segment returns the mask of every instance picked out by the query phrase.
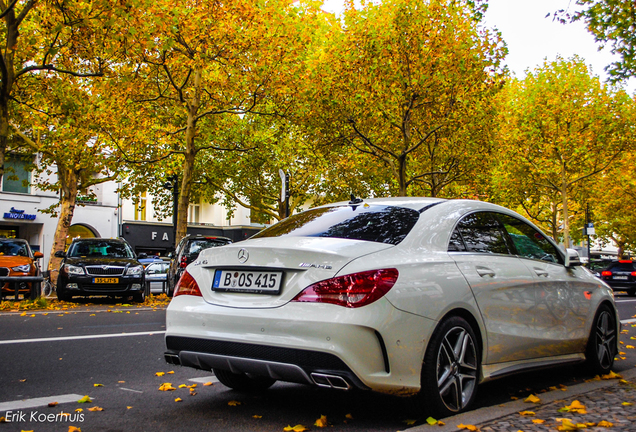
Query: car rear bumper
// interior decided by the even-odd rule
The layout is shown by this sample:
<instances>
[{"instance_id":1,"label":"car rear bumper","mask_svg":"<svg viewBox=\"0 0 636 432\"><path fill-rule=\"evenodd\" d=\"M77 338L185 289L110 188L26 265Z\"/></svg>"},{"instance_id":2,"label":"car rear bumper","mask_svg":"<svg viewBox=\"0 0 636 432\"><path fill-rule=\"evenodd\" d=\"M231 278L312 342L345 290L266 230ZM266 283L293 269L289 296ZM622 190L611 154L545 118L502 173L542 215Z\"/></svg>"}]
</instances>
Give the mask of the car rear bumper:
<instances>
[{"instance_id":1,"label":"car rear bumper","mask_svg":"<svg viewBox=\"0 0 636 432\"><path fill-rule=\"evenodd\" d=\"M420 374L426 342L435 325L433 321L395 309L388 301L382 299L363 308L353 309L327 304L309 304L289 303L279 308L267 309L239 309L209 305L201 297L179 296L173 299L167 311L166 358L168 362L208 370L215 368L266 376L279 380L339 388L353 387L400 395L415 394L420 388ZM404 328L413 330L405 333Z\"/></svg>"}]
</instances>

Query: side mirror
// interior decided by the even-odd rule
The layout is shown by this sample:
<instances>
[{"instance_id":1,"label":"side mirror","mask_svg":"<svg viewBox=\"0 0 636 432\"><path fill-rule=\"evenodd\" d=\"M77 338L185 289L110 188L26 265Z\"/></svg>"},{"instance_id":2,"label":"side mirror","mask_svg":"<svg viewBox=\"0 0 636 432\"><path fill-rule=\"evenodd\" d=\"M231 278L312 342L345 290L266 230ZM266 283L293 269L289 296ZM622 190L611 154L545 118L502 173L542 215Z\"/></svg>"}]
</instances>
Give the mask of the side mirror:
<instances>
[{"instance_id":1,"label":"side mirror","mask_svg":"<svg viewBox=\"0 0 636 432\"><path fill-rule=\"evenodd\" d=\"M576 266L580 266L582 265L579 254L578 253L575 249L568 249L570 248L566 249L565 258L565 267L567 268L571 268Z\"/></svg>"},{"instance_id":2,"label":"side mirror","mask_svg":"<svg viewBox=\"0 0 636 432\"><path fill-rule=\"evenodd\" d=\"M60 258L64 258L66 257L66 253L63 251L56 251L54 254L55 257Z\"/></svg>"},{"instance_id":3,"label":"side mirror","mask_svg":"<svg viewBox=\"0 0 636 432\"><path fill-rule=\"evenodd\" d=\"M35 259L39 259L44 257L44 254L41 252L37 251L33 253L33 255Z\"/></svg>"}]
</instances>

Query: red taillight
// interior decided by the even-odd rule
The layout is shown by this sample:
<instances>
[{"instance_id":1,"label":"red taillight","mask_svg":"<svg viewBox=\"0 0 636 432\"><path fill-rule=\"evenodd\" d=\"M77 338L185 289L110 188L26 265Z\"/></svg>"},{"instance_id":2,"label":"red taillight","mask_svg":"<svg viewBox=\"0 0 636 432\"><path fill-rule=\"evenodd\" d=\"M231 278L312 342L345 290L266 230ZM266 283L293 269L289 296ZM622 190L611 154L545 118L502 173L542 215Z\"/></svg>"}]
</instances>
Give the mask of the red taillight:
<instances>
[{"instance_id":1,"label":"red taillight","mask_svg":"<svg viewBox=\"0 0 636 432\"><path fill-rule=\"evenodd\" d=\"M631 263L634 261L630 260L619 260L619 263Z\"/></svg>"},{"instance_id":2,"label":"red taillight","mask_svg":"<svg viewBox=\"0 0 636 432\"><path fill-rule=\"evenodd\" d=\"M601 274L603 276L612 276L612 273L613 272L605 270L607 271L602 271Z\"/></svg>"},{"instance_id":3,"label":"red taillight","mask_svg":"<svg viewBox=\"0 0 636 432\"><path fill-rule=\"evenodd\" d=\"M631 273L631 276L636 276L636 271L635 271Z\"/></svg>"},{"instance_id":4,"label":"red taillight","mask_svg":"<svg viewBox=\"0 0 636 432\"><path fill-rule=\"evenodd\" d=\"M180 265L179 263L180 268L186 268L188 264L186 256L182 256L181 260L180 261Z\"/></svg>"},{"instance_id":5,"label":"red taillight","mask_svg":"<svg viewBox=\"0 0 636 432\"><path fill-rule=\"evenodd\" d=\"M291 301L300 302L311 302L328 303L342 306L350 308L355 308L367 305L377 300L386 294L393 286L397 280L399 274L397 269L382 269L357 273L333 278L315 283L306 288Z\"/></svg>"},{"instance_id":6,"label":"red taillight","mask_svg":"<svg viewBox=\"0 0 636 432\"><path fill-rule=\"evenodd\" d=\"M183 273L176 286L173 296L174 297L182 295L202 296L201 292L196 281L187 271Z\"/></svg>"}]
</instances>

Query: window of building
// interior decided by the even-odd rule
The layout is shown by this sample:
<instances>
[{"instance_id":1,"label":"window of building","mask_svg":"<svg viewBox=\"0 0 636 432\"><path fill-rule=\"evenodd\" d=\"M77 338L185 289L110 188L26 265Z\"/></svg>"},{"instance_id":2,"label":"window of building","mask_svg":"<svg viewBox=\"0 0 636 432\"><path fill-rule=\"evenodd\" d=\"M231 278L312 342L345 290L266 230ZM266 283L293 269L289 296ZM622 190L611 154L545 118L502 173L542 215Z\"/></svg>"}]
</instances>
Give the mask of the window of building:
<instances>
[{"instance_id":1,"label":"window of building","mask_svg":"<svg viewBox=\"0 0 636 432\"><path fill-rule=\"evenodd\" d=\"M200 213L200 205L196 204L190 204L188 208L188 222L191 223L199 223Z\"/></svg>"},{"instance_id":2,"label":"window of building","mask_svg":"<svg viewBox=\"0 0 636 432\"><path fill-rule=\"evenodd\" d=\"M146 211L147 207L147 196L145 191L140 193L138 201L135 205L135 220L146 221L147 219L147 215Z\"/></svg>"},{"instance_id":3,"label":"window of building","mask_svg":"<svg viewBox=\"0 0 636 432\"><path fill-rule=\"evenodd\" d=\"M17 155L8 154L5 160L5 171L2 182L2 192L8 192L23 193L27 194L30 193L31 171L29 168L33 161Z\"/></svg>"}]
</instances>

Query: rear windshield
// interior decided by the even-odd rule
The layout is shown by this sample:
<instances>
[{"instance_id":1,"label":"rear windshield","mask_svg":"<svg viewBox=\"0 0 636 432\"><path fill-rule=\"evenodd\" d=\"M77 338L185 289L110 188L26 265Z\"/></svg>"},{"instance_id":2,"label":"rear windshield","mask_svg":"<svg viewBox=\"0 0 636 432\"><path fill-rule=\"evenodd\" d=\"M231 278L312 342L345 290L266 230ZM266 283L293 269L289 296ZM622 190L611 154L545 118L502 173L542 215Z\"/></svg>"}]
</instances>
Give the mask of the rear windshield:
<instances>
[{"instance_id":1,"label":"rear windshield","mask_svg":"<svg viewBox=\"0 0 636 432\"><path fill-rule=\"evenodd\" d=\"M632 272L632 271L636 270L636 265L632 262L615 262L608 266L607 270L616 271L627 271Z\"/></svg>"},{"instance_id":2,"label":"rear windshield","mask_svg":"<svg viewBox=\"0 0 636 432\"><path fill-rule=\"evenodd\" d=\"M134 256L132 251L126 243L109 241L90 240L72 243L67 254L68 257L98 257L125 258L133 258Z\"/></svg>"},{"instance_id":3,"label":"rear windshield","mask_svg":"<svg viewBox=\"0 0 636 432\"><path fill-rule=\"evenodd\" d=\"M202 239L198 239L194 240L190 243L189 247L186 252L188 254L199 254L202 250L214 247L222 246L228 244L229 242L225 240L219 239L209 239L206 238Z\"/></svg>"},{"instance_id":4,"label":"rear windshield","mask_svg":"<svg viewBox=\"0 0 636 432\"><path fill-rule=\"evenodd\" d=\"M419 217L419 211L402 207L384 206L354 205L350 206L319 208L306 211L292 216L264 230L251 238L256 238L288 236L323 237L362 240L396 245L402 241L414 226Z\"/></svg>"}]
</instances>

